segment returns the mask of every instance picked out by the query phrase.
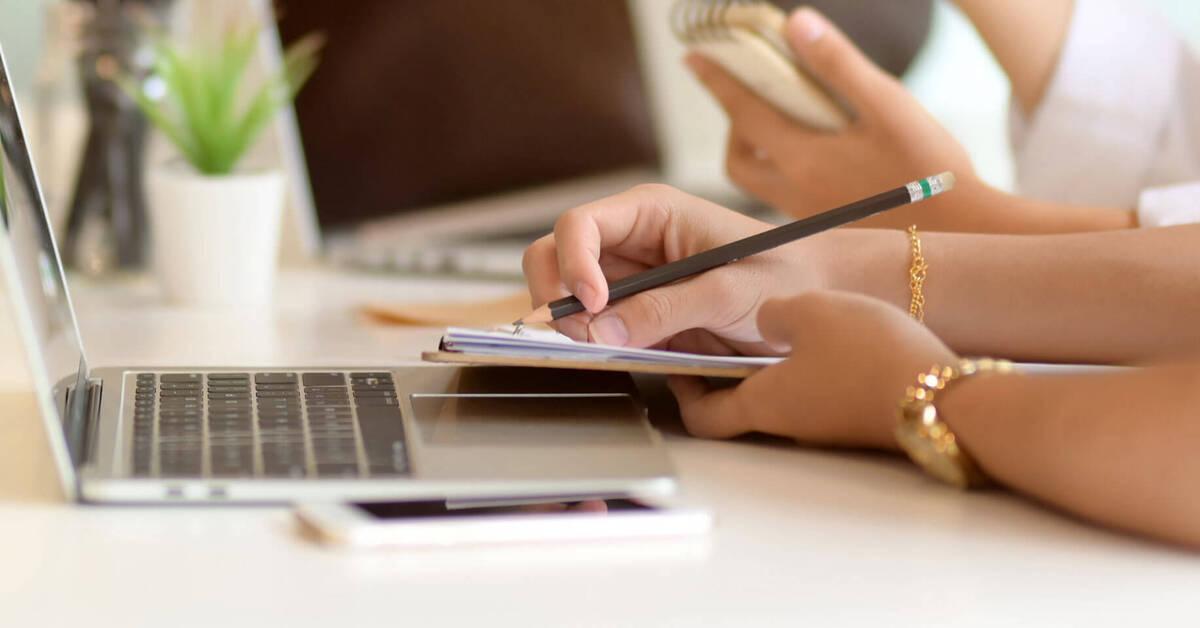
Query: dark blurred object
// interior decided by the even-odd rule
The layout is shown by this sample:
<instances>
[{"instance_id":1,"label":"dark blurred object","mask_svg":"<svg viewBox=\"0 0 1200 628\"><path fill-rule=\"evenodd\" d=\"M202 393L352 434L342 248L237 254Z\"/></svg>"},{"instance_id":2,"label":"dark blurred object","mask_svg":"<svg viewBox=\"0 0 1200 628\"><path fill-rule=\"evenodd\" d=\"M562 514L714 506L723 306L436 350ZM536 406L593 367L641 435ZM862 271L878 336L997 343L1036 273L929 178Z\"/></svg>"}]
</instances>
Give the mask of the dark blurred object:
<instances>
[{"instance_id":1,"label":"dark blurred object","mask_svg":"<svg viewBox=\"0 0 1200 628\"><path fill-rule=\"evenodd\" d=\"M654 167L659 160L628 0L357 0L350 2L280 0L280 26L285 42L317 30L329 36L322 68L296 103L316 203L322 227L339 226L511 190L632 167ZM827 0L814 2L892 73L903 73L923 45L929 30L933 0ZM790 10L799 2L779 2Z\"/></svg>"},{"instance_id":2,"label":"dark blurred object","mask_svg":"<svg viewBox=\"0 0 1200 628\"><path fill-rule=\"evenodd\" d=\"M655 166L657 154L626 0L510 0L502 2L471 0L356 0L352 2L282 0L280 28L286 42L316 30L329 36L322 69L296 101L316 202L324 227L535 185L640 165Z\"/></svg>"},{"instance_id":3,"label":"dark blurred object","mask_svg":"<svg viewBox=\"0 0 1200 628\"><path fill-rule=\"evenodd\" d=\"M774 4L790 12L804 5L812 6L827 16L877 64L895 76L902 76L908 69L928 38L931 29L934 0L771 0Z\"/></svg>"},{"instance_id":4,"label":"dark blurred object","mask_svg":"<svg viewBox=\"0 0 1200 628\"><path fill-rule=\"evenodd\" d=\"M149 71L150 56L146 52L145 31L151 23L161 24L171 0L91 0L96 9L82 30L83 39L78 67L89 115L90 127L69 211L63 256L66 264L88 272L103 272L113 266L127 268L140 266L145 259L145 203L142 179L147 126L143 116L113 80L123 76L141 76Z\"/></svg>"}]
</instances>

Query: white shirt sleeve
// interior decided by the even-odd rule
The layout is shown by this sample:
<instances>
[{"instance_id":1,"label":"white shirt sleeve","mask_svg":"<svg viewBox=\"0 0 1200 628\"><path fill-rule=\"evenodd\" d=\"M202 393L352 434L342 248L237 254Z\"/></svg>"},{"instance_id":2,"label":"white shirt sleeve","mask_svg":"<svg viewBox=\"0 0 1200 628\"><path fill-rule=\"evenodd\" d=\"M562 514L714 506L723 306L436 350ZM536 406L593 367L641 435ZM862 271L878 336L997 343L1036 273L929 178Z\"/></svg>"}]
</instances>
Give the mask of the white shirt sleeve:
<instances>
[{"instance_id":1,"label":"white shirt sleeve","mask_svg":"<svg viewBox=\"0 0 1200 628\"><path fill-rule=\"evenodd\" d=\"M1017 191L1023 195L1064 203L1137 208L1140 225L1147 226L1200 222L1200 65L1171 26L1140 3L1127 0L1076 0L1075 11L1057 68L1038 109L1027 119L1015 103L1011 106L1010 127L1016 165Z\"/></svg>"}]
</instances>

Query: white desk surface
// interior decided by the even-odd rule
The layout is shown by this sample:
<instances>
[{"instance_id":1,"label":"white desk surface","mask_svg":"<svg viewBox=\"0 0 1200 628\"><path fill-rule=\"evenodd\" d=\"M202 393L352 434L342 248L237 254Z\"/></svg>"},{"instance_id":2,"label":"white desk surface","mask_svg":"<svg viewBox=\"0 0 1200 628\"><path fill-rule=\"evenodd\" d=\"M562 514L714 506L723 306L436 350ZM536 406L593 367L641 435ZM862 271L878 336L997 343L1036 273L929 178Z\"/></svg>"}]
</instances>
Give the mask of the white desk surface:
<instances>
[{"instance_id":1,"label":"white desk surface","mask_svg":"<svg viewBox=\"0 0 1200 628\"><path fill-rule=\"evenodd\" d=\"M1003 493L960 494L933 483L898 458L805 449L775 442L712 442L667 434L687 502L712 508L718 521L711 537L700 545L616 544L386 553L341 553L312 545L297 535L286 508L115 508L62 504L50 468L45 440L26 392L0 397L0 626L257 626L320 627L474 625L502 626L1031 625L1194 625L1200 615L1200 556L1102 531ZM287 366L308 364L386 366L411 360L436 340L439 332L367 325L354 314L353 304L369 299L467 299L503 295L512 285L340 275L329 271L290 272L282 279L280 303L270 312L246 315L181 311L158 305L152 284L144 282L75 283L90 359L97 365Z\"/></svg>"}]
</instances>

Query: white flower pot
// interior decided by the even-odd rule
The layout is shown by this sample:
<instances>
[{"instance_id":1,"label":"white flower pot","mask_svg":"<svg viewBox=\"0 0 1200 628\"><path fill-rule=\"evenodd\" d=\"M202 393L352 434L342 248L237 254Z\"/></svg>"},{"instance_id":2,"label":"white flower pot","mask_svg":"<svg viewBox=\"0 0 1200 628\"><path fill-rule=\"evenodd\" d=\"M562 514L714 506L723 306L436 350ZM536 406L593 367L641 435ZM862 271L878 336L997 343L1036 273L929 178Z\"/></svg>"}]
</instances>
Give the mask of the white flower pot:
<instances>
[{"instance_id":1,"label":"white flower pot","mask_svg":"<svg viewBox=\"0 0 1200 628\"><path fill-rule=\"evenodd\" d=\"M184 163L171 162L150 170L147 180L148 210L153 265L168 299L181 305L216 307L261 306L271 302L278 264L281 224L285 194L285 182L282 172L272 171L215 177L199 175Z\"/></svg>"}]
</instances>

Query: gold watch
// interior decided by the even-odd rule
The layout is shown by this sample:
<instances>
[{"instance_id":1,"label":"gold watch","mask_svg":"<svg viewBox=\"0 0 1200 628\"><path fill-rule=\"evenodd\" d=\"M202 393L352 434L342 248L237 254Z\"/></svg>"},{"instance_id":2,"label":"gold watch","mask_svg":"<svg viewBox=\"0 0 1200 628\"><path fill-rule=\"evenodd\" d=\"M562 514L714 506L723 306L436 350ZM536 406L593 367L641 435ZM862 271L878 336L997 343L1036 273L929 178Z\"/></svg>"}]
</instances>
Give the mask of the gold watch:
<instances>
[{"instance_id":1,"label":"gold watch","mask_svg":"<svg viewBox=\"0 0 1200 628\"><path fill-rule=\"evenodd\" d=\"M942 481L962 489L983 487L989 482L970 454L963 448L950 428L942 419L935 404L936 397L955 381L983 372L1013 373L1012 363L1004 360L981 359L977 360L961 360L957 367L937 366L917 376L917 384L908 388L898 408L899 421L894 432L897 442L913 461L929 474Z\"/></svg>"}]
</instances>

